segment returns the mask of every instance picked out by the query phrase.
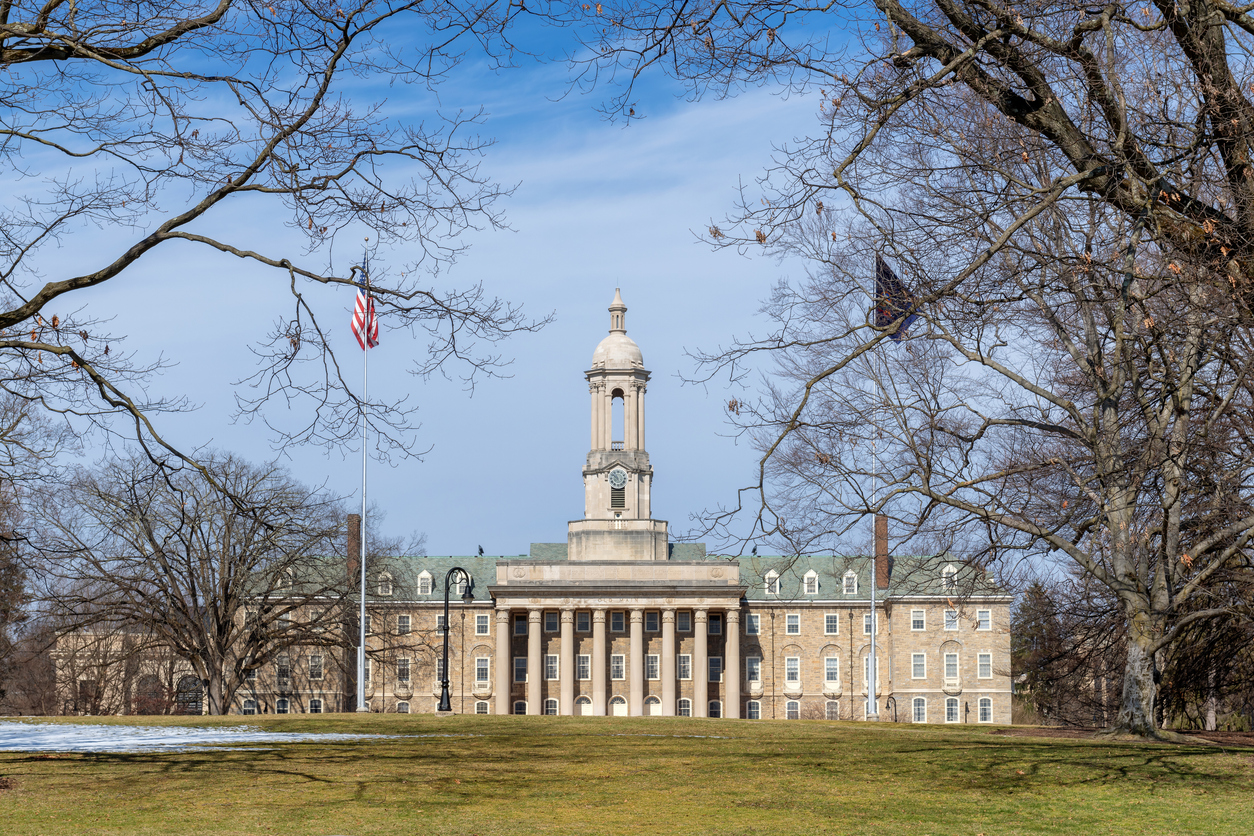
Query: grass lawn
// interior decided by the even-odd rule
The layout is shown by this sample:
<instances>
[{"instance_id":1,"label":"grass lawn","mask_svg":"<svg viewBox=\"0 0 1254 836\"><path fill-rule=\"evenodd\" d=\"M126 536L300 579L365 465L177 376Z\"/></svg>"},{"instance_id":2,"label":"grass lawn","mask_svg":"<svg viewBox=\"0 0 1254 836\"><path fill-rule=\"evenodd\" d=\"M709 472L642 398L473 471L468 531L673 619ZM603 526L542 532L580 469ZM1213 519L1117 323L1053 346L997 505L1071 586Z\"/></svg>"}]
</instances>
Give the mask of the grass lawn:
<instances>
[{"instance_id":1,"label":"grass lawn","mask_svg":"<svg viewBox=\"0 0 1254 836\"><path fill-rule=\"evenodd\" d=\"M0 754L0 834L350 834L669 834L934 834L1254 834L1254 751L1205 746L1151 745L995 735L990 727L639 718L454 717L331 715L245 718L268 731L402 734L402 738L337 744L287 744L263 751L109 755ZM243 718L157 718L154 722L192 725L242 724Z\"/></svg>"}]
</instances>

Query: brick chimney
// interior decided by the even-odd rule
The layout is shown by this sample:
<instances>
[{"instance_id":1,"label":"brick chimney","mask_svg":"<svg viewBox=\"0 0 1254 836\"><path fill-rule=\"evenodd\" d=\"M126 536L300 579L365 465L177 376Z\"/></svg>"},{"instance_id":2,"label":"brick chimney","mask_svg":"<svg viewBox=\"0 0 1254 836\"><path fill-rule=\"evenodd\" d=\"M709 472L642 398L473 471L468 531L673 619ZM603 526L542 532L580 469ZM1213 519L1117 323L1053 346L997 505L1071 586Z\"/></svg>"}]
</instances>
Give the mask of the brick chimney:
<instances>
[{"instance_id":1,"label":"brick chimney","mask_svg":"<svg viewBox=\"0 0 1254 836\"><path fill-rule=\"evenodd\" d=\"M889 585L890 571L890 563L888 545L887 516L878 513L874 520L874 543L876 562L876 588L880 590L887 589Z\"/></svg>"},{"instance_id":2,"label":"brick chimney","mask_svg":"<svg viewBox=\"0 0 1254 836\"><path fill-rule=\"evenodd\" d=\"M346 550L346 557L347 573L350 584L356 582L360 569L361 545L361 516L357 514L348 514L347 519Z\"/></svg>"}]
</instances>

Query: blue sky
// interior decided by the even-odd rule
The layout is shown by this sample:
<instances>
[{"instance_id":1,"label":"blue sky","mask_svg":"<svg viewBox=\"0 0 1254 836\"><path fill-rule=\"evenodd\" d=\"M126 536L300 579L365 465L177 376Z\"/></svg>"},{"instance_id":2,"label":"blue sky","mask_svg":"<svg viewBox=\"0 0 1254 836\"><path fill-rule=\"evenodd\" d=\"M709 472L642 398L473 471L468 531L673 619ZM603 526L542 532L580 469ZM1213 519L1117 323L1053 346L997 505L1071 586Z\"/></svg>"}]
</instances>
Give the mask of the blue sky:
<instances>
[{"instance_id":1,"label":"blue sky","mask_svg":"<svg viewBox=\"0 0 1254 836\"><path fill-rule=\"evenodd\" d=\"M628 307L627 325L653 375L648 394L648 446L655 472L654 515L670 521L673 537L692 528L692 514L735 500L735 489L752 479L755 453L727 436L724 406L733 391L681 385L680 376L694 369L684 350L713 348L766 326L755 314L774 281L803 272L803 265L709 250L694 234L731 212L739 183L750 184L770 162L773 147L816 127L816 97L781 98L756 89L731 99L688 102L662 79L650 81L640 101L648 118L628 126L605 121L596 111L612 91L567 94L569 74L563 64L531 64L495 73L474 65L463 66L439 95L444 112L485 107L482 133L497 140L483 161L482 173L518 190L500 205L514 231L477 232L467 237L472 249L440 279L461 286L482 282L489 292L557 317L547 329L502 344L514 361L509 379L483 382L470 396L456 381L421 381L404 373L408 359L423 349L387 332L371 355L371 391L409 396L420 408L417 448L432 448L420 461L370 465L369 495L387 515L384 529L393 533L425 532L429 554L472 554L480 544L490 554L524 554L531 542L564 541L567 521L583 516L581 470L588 448L588 398L583 372L609 324L606 309L618 286ZM84 299L99 314L112 314L128 349L149 360L161 354L174 365L151 383L154 393L188 394L200 408L161 421L173 440L188 447L211 445L260 460L276 456L262 424L232 424L233 383L254 368L248 346L261 340L287 302L286 277L186 245L165 250L127 278ZM237 243L274 254L298 253L298 244L269 209L243 202L208 223ZM297 477L360 499L360 451L356 448L330 453L313 448L281 451ZM320 317L338 329L341 363L356 368L361 356L348 327L351 293L320 301ZM64 260L88 259L97 245L115 249L132 232L84 232ZM390 108L430 107L431 99L397 87L384 91ZM404 261L405 252L378 254L394 267ZM351 249L351 236L344 236L337 253Z\"/></svg>"}]
</instances>

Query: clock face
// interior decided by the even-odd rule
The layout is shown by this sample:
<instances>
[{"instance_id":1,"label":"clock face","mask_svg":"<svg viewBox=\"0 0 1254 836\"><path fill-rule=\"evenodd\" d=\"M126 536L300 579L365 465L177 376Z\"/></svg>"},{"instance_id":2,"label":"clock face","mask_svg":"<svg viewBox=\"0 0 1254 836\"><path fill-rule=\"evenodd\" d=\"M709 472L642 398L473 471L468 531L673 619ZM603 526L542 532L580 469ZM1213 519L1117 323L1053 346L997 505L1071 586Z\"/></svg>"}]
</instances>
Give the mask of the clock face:
<instances>
[{"instance_id":1,"label":"clock face","mask_svg":"<svg viewBox=\"0 0 1254 836\"><path fill-rule=\"evenodd\" d=\"M609 477L609 481L612 488L619 489L624 488L627 480L627 474L625 470L617 468L610 472Z\"/></svg>"}]
</instances>

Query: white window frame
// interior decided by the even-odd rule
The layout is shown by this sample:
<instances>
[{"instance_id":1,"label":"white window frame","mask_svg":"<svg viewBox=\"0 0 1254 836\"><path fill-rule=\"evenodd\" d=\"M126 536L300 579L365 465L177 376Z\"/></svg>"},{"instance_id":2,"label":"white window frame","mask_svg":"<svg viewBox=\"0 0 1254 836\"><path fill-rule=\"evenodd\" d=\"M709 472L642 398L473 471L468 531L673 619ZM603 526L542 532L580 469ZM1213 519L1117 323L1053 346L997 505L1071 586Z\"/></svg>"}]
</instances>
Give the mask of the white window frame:
<instances>
[{"instance_id":1,"label":"white window frame","mask_svg":"<svg viewBox=\"0 0 1254 836\"><path fill-rule=\"evenodd\" d=\"M800 720L800 702L796 700L788 700L785 707L787 720Z\"/></svg>"},{"instance_id":2,"label":"white window frame","mask_svg":"<svg viewBox=\"0 0 1254 836\"><path fill-rule=\"evenodd\" d=\"M558 654L546 654L544 657L545 673L545 681L555 681L560 679L560 662Z\"/></svg>"},{"instance_id":3,"label":"white window frame","mask_svg":"<svg viewBox=\"0 0 1254 836\"><path fill-rule=\"evenodd\" d=\"M518 715L527 715L527 705L525 700L518 700L513 702L512 706L513 714Z\"/></svg>"},{"instance_id":4,"label":"white window frame","mask_svg":"<svg viewBox=\"0 0 1254 836\"><path fill-rule=\"evenodd\" d=\"M396 705L396 713L401 714L410 714L410 703L407 701L398 701Z\"/></svg>"},{"instance_id":5,"label":"white window frame","mask_svg":"<svg viewBox=\"0 0 1254 836\"><path fill-rule=\"evenodd\" d=\"M275 707L275 714L290 714L290 701L286 698L280 698L276 700Z\"/></svg>"},{"instance_id":6,"label":"white window frame","mask_svg":"<svg viewBox=\"0 0 1254 836\"><path fill-rule=\"evenodd\" d=\"M724 670L722 656L707 656L708 682L722 682Z\"/></svg>"},{"instance_id":7,"label":"white window frame","mask_svg":"<svg viewBox=\"0 0 1254 836\"><path fill-rule=\"evenodd\" d=\"M912 663L911 679L926 679L926 663L927 653L913 653L911 657Z\"/></svg>"},{"instance_id":8,"label":"white window frame","mask_svg":"<svg viewBox=\"0 0 1254 836\"><path fill-rule=\"evenodd\" d=\"M591 679L591 655L587 654L580 654L576 656L576 678L580 681L587 681Z\"/></svg>"},{"instance_id":9,"label":"white window frame","mask_svg":"<svg viewBox=\"0 0 1254 836\"><path fill-rule=\"evenodd\" d=\"M319 714L323 713L323 701L319 698L311 698L308 703L307 713L314 714Z\"/></svg>"},{"instance_id":10,"label":"white window frame","mask_svg":"<svg viewBox=\"0 0 1254 836\"><path fill-rule=\"evenodd\" d=\"M818 575L816 571L810 569L803 578L803 586L804 594L809 595L817 595L819 590Z\"/></svg>"},{"instance_id":11,"label":"white window frame","mask_svg":"<svg viewBox=\"0 0 1254 836\"><path fill-rule=\"evenodd\" d=\"M309 679L312 681L321 681L324 677L324 659L322 654L310 654L308 658Z\"/></svg>"},{"instance_id":12,"label":"white window frame","mask_svg":"<svg viewBox=\"0 0 1254 836\"><path fill-rule=\"evenodd\" d=\"M474 713L477 715L485 715L489 714L489 702L480 700L475 702L475 709Z\"/></svg>"},{"instance_id":13,"label":"white window frame","mask_svg":"<svg viewBox=\"0 0 1254 836\"><path fill-rule=\"evenodd\" d=\"M434 682L441 683L446 679L445 670L445 663L442 656L437 656L435 659L435 675Z\"/></svg>"},{"instance_id":14,"label":"white window frame","mask_svg":"<svg viewBox=\"0 0 1254 836\"><path fill-rule=\"evenodd\" d=\"M528 675L527 664L527 656L513 657L513 683L526 683Z\"/></svg>"},{"instance_id":15,"label":"white window frame","mask_svg":"<svg viewBox=\"0 0 1254 836\"><path fill-rule=\"evenodd\" d=\"M863 635L870 635L871 631L871 623L872 613L866 612L868 613L863 613ZM875 619L874 623L877 636L881 633L880 627L881 626L878 621L878 611L874 615Z\"/></svg>"},{"instance_id":16,"label":"white window frame","mask_svg":"<svg viewBox=\"0 0 1254 836\"><path fill-rule=\"evenodd\" d=\"M979 631L991 631L992 627L991 622L991 609L979 609L977 612L977 625L976 629Z\"/></svg>"},{"instance_id":17,"label":"white window frame","mask_svg":"<svg viewBox=\"0 0 1254 836\"><path fill-rule=\"evenodd\" d=\"M744 626L744 634L747 636L753 636L760 635L760 614L754 613L749 613L745 615Z\"/></svg>"},{"instance_id":18,"label":"white window frame","mask_svg":"<svg viewBox=\"0 0 1254 836\"><path fill-rule=\"evenodd\" d=\"M626 657L622 654L612 654L610 657L610 668L611 680L616 681L622 681L626 679Z\"/></svg>"},{"instance_id":19,"label":"white window frame","mask_svg":"<svg viewBox=\"0 0 1254 836\"><path fill-rule=\"evenodd\" d=\"M978 700L977 707L977 718L979 723L993 723L992 708L992 699L987 697L983 697Z\"/></svg>"},{"instance_id":20,"label":"white window frame","mask_svg":"<svg viewBox=\"0 0 1254 836\"><path fill-rule=\"evenodd\" d=\"M692 703L690 699L686 698L682 698L677 701L677 708L676 712L677 716L692 717Z\"/></svg>"},{"instance_id":21,"label":"white window frame","mask_svg":"<svg viewBox=\"0 0 1254 836\"><path fill-rule=\"evenodd\" d=\"M412 630L412 618L409 614L397 615L397 635L408 635Z\"/></svg>"},{"instance_id":22,"label":"white window frame","mask_svg":"<svg viewBox=\"0 0 1254 836\"><path fill-rule=\"evenodd\" d=\"M543 714L546 716L557 716L559 709L558 699L549 698L544 700L543 707Z\"/></svg>"},{"instance_id":23,"label":"white window frame","mask_svg":"<svg viewBox=\"0 0 1254 836\"><path fill-rule=\"evenodd\" d=\"M446 627L445 617L442 613L436 615L436 635L441 636L445 635Z\"/></svg>"},{"instance_id":24,"label":"white window frame","mask_svg":"<svg viewBox=\"0 0 1254 836\"><path fill-rule=\"evenodd\" d=\"M960 619L958 610L954 609L946 609L944 612L944 630L949 632L958 631Z\"/></svg>"},{"instance_id":25,"label":"white window frame","mask_svg":"<svg viewBox=\"0 0 1254 836\"><path fill-rule=\"evenodd\" d=\"M258 702L254 699L245 699L242 704L241 713L244 715L256 715L258 712Z\"/></svg>"},{"instance_id":26,"label":"white window frame","mask_svg":"<svg viewBox=\"0 0 1254 836\"><path fill-rule=\"evenodd\" d=\"M779 573L774 570L769 570L764 577L764 592L768 595L778 595L780 592Z\"/></svg>"},{"instance_id":27,"label":"white window frame","mask_svg":"<svg viewBox=\"0 0 1254 836\"><path fill-rule=\"evenodd\" d=\"M718 700L712 700L708 702L707 711L707 717L712 718L722 718L722 703Z\"/></svg>"},{"instance_id":28,"label":"white window frame","mask_svg":"<svg viewBox=\"0 0 1254 836\"><path fill-rule=\"evenodd\" d=\"M761 703L757 700L749 700L746 704L746 719L753 720L761 719Z\"/></svg>"},{"instance_id":29,"label":"white window frame","mask_svg":"<svg viewBox=\"0 0 1254 836\"><path fill-rule=\"evenodd\" d=\"M927 723L927 699L924 697L913 697L911 705L911 718L913 723Z\"/></svg>"},{"instance_id":30,"label":"white window frame","mask_svg":"<svg viewBox=\"0 0 1254 836\"><path fill-rule=\"evenodd\" d=\"M945 701L945 723L956 723L960 722L960 710L959 699L956 697L947 697Z\"/></svg>"},{"instance_id":31,"label":"white window frame","mask_svg":"<svg viewBox=\"0 0 1254 836\"><path fill-rule=\"evenodd\" d=\"M798 636L801 634L801 617L799 613L785 614L785 622L786 626L785 635Z\"/></svg>"},{"instance_id":32,"label":"white window frame","mask_svg":"<svg viewBox=\"0 0 1254 836\"><path fill-rule=\"evenodd\" d=\"M842 589L844 595L858 595L858 575L852 570L848 570L842 578Z\"/></svg>"},{"instance_id":33,"label":"white window frame","mask_svg":"<svg viewBox=\"0 0 1254 836\"><path fill-rule=\"evenodd\" d=\"M759 683L762 681L761 676L761 657L753 656L745 658L745 674L747 683Z\"/></svg>"},{"instance_id":34,"label":"white window frame","mask_svg":"<svg viewBox=\"0 0 1254 836\"><path fill-rule=\"evenodd\" d=\"M942 571L942 589L945 594L954 594L957 590L957 568L952 564L947 564Z\"/></svg>"},{"instance_id":35,"label":"white window frame","mask_svg":"<svg viewBox=\"0 0 1254 836\"><path fill-rule=\"evenodd\" d=\"M431 574L424 570L418 577L418 595L430 595L433 590L433 583Z\"/></svg>"},{"instance_id":36,"label":"white window frame","mask_svg":"<svg viewBox=\"0 0 1254 836\"><path fill-rule=\"evenodd\" d=\"M377 595L381 597L388 597L392 596L394 587L392 575L387 572L383 572L378 576L376 588Z\"/></svg>"},{"instance_id":37,"label":"white window frame","mask_svg":"<svg viewBox=\"0 0 1254 836\"><path fill-rule=\"evenodd\" d=\"M407 683L411 682L412 670L411 658L407 657L397 658L396 670L398 683Z\"/></svg>"},{"instance_id":38,"label":"white window frame","mask_svg":"<svg viewBox=\"0 0 1254 836\"><path fill-rule=\"evenodd\" d=\"M993 677L992 664L992 653L988 652L982 652L977 654L977 679L990 679Z\"/></svg>"},{"instance_id":39,"label":"white window frame","mask_svg":"<svg viewBox=\"0 0 1254 836\"><path fill-rule=\"evenodd\" d=\"M947 652L943 654L944 667L943 672L945 683L958 683L961 674L960 667L960 654L956 652ZM953 674L951 677L951 659L952 661L952 670Z\"/></svg>"},{"instance_id":40,"label":"white window frame","mask_svg":"<svg viewBox=\"0 0 1254 836\"><path fill-rule=\"evenodd\" d=\"M372 660L370 658L366 658L363 665L364 671L364 682L369 683L371 679Z\"/></svg>"},{"instance_id":41,"label":"white window frame","mask_svg":"<svg viewBox=\"0 0 1254 836\"><path fill-rule=\"evenodd\" d=\"M839 706L839 701L835 700L827 700L825 706L825 719L832 721L836 721L840 719Z\"/></svg>"},{"instance_id":42,"label":"white window frame","mask_svg":"<svg viewBox=\"0 0 1254 836\"><path fill-rule=\"evenodd\" d=\"M915 632L925 631L926 627L926 611L922 609L913 609L911 612L911 630Z\"/></svg>"},{"instance_id":43,"label":"white window frame","mask_svg":"<svg viewBox=\"0 0 1254 836\"><path fill-rule=\"evenodd\" d=\"M801 682L801 670L800 657L794 656L785 657L785 673L784 680L786 685L791 684L795 684L799 686Z\"/></svg>"},{"instance_id":44,"label":"white window frame","mask_svg":"<svg viewBox=\"0 0 1254 836\"><path fill-rule=\"evenodd\" d=\"M824 613L824 635L839 635L840 613Z\"/></svg>"},{"instance_id":45,"label":"white window frame","mask_svg":"<svg viewBox=\"0 0 1254 836\"><path fill-rule=\"evenodd\" d=\"M676 675L678 680L690 680L692 677L691 664L692 658L690 654L676 654Z\"/></svg>"},{"instance_id":46,"label":"white window frame","mask_svg":"<svg viewBox=\"0 0 1254 836\"><path fill-rule=\"evenodd\" d=\"M824 658L824 678L825 684L838 685L840 680L840 668L838 656L828 656ZM835 674L834 678L830 675Z\"/></svg>"},{"instance_id":47,"label":"white window frame","mask_svg":"<svg viewBox=\"0 0 1254 836\"><path fill-rule=\"evenodd\" d=\"M475 636L486 636L490 634L490 615L486 614L475 614Z\"/></svg>"},{"instance_id":48,"label":"white window frame","mask_svg":"<svg viewBox=\"0 0 1254 836\"><path fill-rule=\"evenodd\" d=\"M656 654L645 654L645 679L652 681L660 680L660 655Z\"/></svg>"},{"instance_id":49,"label":"white window frame","mask_svg":"<svg viewBox=\"0 0 1254 836\"><path fill-rule=\"evenodd\" d=\"M490 683L491 672L490 657L483 656L475 657L475 683L478 685L485 685Z\"/></svg>"}]
</instances>

